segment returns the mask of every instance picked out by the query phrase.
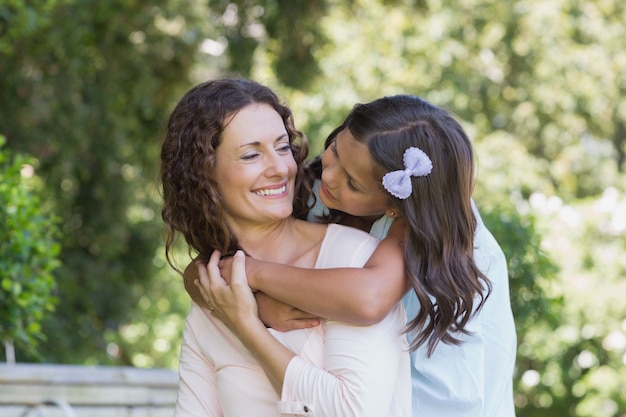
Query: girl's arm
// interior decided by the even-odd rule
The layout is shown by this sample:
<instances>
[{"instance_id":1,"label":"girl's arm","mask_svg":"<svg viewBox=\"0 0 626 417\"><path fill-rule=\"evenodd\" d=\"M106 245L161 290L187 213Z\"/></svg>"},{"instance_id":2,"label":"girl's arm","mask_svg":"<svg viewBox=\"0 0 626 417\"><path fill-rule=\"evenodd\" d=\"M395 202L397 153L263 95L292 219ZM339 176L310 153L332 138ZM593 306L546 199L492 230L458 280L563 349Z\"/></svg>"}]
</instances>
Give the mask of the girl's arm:
<instances>
[{"instance_id":1,"label":"girl's arm","mask_svg":"<svg viewBox=\"0 0 626 417\"><path fill-rule=\"evenodd\" d=\"M190 263L185 269L183 274L184 284L185 289L190 297L195 302L200 306L205 306L205 301L201 293L199 287L195 283L199 278L198 272L198 268L196 264L200 265L203 262L197 258L196 260Z\"/></svg>"},{"instance_id":2,"label":"girl's arm","mask_svg":"<svg viewBox=\"0 0 626 417\"><path fill-rule=\"evenodd\" d=\"M380 322L409 289L404 273L403 222L396 220L393 224L387 238L383 239L363 268L304 269L286 265L259 261L251 258L246 260L246 269L249 285L274 299L316 316L349 323L365 325ZM275 324L280 321L275 310L269 310L261 303L262 316L265 323L279 330L284 330L310 327L317 324L315 318L303 316L301 312L294 312L290 322L284 321L282 327ZM190 263L184 274L186 289L193 299L202 305L203 299L194 283L198 278L198 271L196 265ZM230 261L226 257L221 264L223 276L229 276ZM266 317L276 317L273 321Z\"/></svg>"},{"instance_id":3,"label":"girl's arm","mask_svg":"<svg viewBox=\"0 0 626 417\"><path fill-rule=\"evenodd\" d=\"M246 269L250 286L263 292L271 297L320 317L356 324L373 324L383 319L408 290L404 272L404 254L401 242L391 236L382 241L363 268L304 269L281 264L264 262L248 258Z\"/></svg>"},{"instance_id":4,"label":"girl's arm","mask_svg":"<svg viewBox=\"0 0 626 417\"><path fill-rule=\"evenodd\" d=\"M299 358L274 338L256 316L256 303L245 277L245 259L239 251L233 261L230 285L221 278L217 256L212 256L207 269L200 265L200 285L214 316L226 324L260 363L274 386L281 396L280 406L283 412L290 413L311 411L316 415L339 416L383 416L390 415L405 416L410 414L410 376L407 345L402 333L404 322L404 310L397 306L382 322L372 326L357 326L334 322L327 322L326 340L323 346L323 369Z\"/></svg>"},{"instance_id":5,"label":"girl's arm","mask_svg":"<svg viewBox=\"0 0 626 417\"><path fill-rule=\"evenodd\" d=\"M279 301L267 295L260 291L255 291L255 296L259 310L259 316L265 325L279 331L286 331L314 327L320 325L320 319L316 316ZM199 278L198 271L198 267L195 262L191 262L186 268L184 272L184 284L187 292L195 303L206 309L206 303L198 287L194 284ZM202 265L201 261L197 261L198 265Z\"/></svg>"}]
</instances>

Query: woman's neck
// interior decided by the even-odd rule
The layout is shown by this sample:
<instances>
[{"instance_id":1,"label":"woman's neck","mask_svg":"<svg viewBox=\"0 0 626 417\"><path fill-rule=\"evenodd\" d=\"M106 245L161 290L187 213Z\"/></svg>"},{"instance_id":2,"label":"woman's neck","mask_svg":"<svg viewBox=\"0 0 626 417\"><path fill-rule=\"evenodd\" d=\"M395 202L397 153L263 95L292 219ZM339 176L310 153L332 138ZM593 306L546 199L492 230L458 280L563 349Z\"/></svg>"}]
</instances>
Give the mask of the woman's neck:
<instances>
[{"instance_id":1,"label":"woman's neck","mask_svg":"<svg viewBox=\"0 0 626 417\"><path fill-rule=\"evenodd\" d=\"M238 233L238 241L247 254L259 260L294 265L302 265L306 267L313 267L326 229L323 225L313 224L290 217L291 218L272 224L243 230Z\"/></svg>"}]
</instances>

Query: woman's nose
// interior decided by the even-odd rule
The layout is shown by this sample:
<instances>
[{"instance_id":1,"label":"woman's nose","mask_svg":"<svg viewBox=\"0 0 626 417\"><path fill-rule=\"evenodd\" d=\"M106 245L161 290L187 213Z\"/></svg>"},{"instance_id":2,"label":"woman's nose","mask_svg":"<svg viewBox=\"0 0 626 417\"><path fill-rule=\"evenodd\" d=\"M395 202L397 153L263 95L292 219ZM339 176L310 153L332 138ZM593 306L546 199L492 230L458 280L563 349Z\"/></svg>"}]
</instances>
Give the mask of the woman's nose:
<instances>
[{"instance_id":1,"label":"woman's nose","mask_svg":"<svg viewBox=\"0 0 626 417\"><path fill-rule=\"evenodd\" d=\"M288 174L289 170L289 163L288 158L293 160L292 156L282 155L276 152L271 152L268 161L268 166L267 168L270 175L279 175L283 176Z\"/></svg>"}]
</instances>

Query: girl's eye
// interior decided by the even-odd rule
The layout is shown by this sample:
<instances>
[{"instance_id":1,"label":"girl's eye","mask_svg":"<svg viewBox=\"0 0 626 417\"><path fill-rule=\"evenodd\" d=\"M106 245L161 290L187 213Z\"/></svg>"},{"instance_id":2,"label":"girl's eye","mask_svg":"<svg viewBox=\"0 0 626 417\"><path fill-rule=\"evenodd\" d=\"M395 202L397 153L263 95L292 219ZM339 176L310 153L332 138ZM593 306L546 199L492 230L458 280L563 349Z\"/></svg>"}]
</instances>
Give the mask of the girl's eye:
<instances>
[{"instance_id":1,"label":"girl's eye","mask_svg":"<svg viewBox=\"0 0 626 417\"><path fill-rule=\"evenodd\" d=\"M350 178L348 178L346 184L347 182L347 186L351 191L355 192L359 192L360 190L356 187L355 187ZM336 143L334 140L328 147L334 156L337 157Z\"/></svg>"}]
</instances>

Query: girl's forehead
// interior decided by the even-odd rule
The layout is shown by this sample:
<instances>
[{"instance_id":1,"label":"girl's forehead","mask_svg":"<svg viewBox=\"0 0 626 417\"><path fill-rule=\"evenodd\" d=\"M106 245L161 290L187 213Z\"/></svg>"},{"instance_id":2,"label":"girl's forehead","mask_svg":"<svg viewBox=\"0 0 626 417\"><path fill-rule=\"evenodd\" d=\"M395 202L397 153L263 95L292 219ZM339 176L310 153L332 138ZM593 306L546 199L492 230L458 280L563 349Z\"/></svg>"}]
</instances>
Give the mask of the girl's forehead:
<instances>
[{"instance_id":1,"label":"girl's forehead","mask_svg":"<svg viewBox=\"0 0 626 417\"><path fill-rule=\"evenodd\" d=\"M338 133L335 139L335 148L338 162L342 168L351 179L362 186L365 190L370 191L379 190L378 183L375 178L375 174L379 169L371 156L367 145L358 141L347 128Z\"/></svg>"}]
</instances>

